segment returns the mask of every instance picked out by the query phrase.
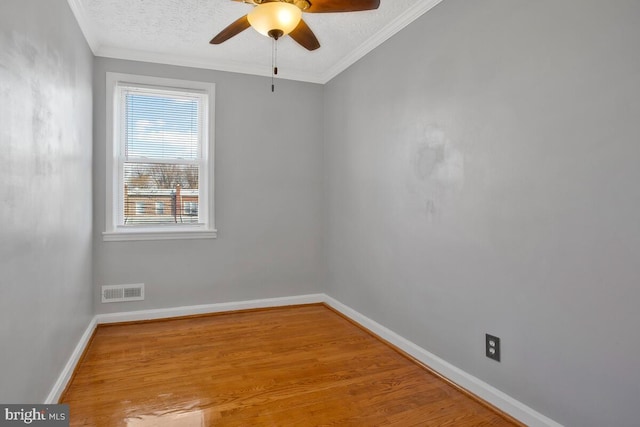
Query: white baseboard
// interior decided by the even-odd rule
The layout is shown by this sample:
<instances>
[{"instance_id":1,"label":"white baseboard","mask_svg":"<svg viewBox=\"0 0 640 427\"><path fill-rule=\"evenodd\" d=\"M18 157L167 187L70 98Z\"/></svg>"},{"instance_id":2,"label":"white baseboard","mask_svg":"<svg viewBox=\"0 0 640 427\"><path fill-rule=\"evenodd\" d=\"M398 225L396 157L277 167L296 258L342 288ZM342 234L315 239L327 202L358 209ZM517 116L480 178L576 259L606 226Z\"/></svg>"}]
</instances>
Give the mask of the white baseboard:
<instances>
[{"instance_id":1,"label":"white baseboard","mask_svg":"<svg viewBox=\"0 0 640 427\"><path fill-rule=\"evenodd\" d=\"M325 302L325 294L311 294L305 295L233 302L219 303L189 306L176 307L157 309L99 314L95 316L97 324L103 324L132 321L149 320L183 316L223 312L228 311L242 310L306 304Z\"/></svg>"},{"instance_id":2,"label":"white baseboard","mask_svg":"<svg viewBox=\"0 0 640 427\"><path fill-rule=\"evenodd\" d=\"M446 378L520 421L531 427L562 427L562 425L543 415L499 390L440 358L394 332L329 296L325 296L325 303L339 312L413 357Z\"/></svg>"},{"instance_id":3,"label":"white baseboard","mask_svg":"<svg viewBox=\"0 0 640 427\"><path fill-rule=\"evenodd\" d=\"M81 357L92 336L97 324L95 316L90 322L75 348L66 364L45 400L44 404L56 404L70 380L75 368Z\"/></svg>"},{"instance_id":4,"label":"white baseboard","mask_svg":"<svg viewBox=\"0 0 640 427\"><path fill-rule=\"evenodd\" d=\"M531 427L562 427L562 425L543 415L499 390L451 364L344 304L325 294L311 294L296 296L200 305L104 314L98 314L91 321L51 391L45 402L49 404L57 402L65 388L95 328L99 324L158 319L182 316L251 309L319 303L324 303L405 352L443 376L503 411Z\"/></svg>"}]
</instances>

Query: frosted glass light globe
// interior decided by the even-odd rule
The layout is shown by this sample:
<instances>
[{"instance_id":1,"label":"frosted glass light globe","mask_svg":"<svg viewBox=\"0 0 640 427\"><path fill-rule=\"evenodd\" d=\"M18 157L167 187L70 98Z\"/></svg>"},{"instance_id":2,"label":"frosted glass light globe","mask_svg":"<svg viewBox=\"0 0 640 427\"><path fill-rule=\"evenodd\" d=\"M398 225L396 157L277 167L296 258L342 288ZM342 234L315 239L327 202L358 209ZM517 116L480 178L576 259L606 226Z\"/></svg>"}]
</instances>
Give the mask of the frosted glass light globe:
<instances>
[{"instance_id":1,"label":"frosted glass light globe","mask_svg":"<svg viewBox=\"0 0 640 427\"><path fill-rule=\"evenodd\" d=\"M287 35L296 28L301 19L302 13L298 7L292 4L284 2L270 2L258 5L254 7L247 17L249 22L254 29L265 36L272 36L268 33L273 30L278 30L282 31L282 35Z\"/></svg>"}]
</instances>

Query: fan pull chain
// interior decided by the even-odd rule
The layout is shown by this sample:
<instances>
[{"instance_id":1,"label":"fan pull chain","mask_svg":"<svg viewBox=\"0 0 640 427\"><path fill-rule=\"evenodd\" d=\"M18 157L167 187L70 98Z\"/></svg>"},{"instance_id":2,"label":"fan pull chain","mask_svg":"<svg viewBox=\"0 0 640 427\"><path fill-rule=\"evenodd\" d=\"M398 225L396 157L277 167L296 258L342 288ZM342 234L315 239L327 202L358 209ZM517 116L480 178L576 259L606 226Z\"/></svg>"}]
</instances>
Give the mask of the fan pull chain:
<instances>
[{"instance_id":1,"label":"fan pull chain","mask_svg":"<svg viewBox=\"0 0 640 427\"><path fill-rule=\"evenodd\" d=\"M271 88L273 93L275 89L274 79L276 74L277 75L278 74L277 61L277 38L272 38L272 81Z\"/></svg>"}]
</instances>

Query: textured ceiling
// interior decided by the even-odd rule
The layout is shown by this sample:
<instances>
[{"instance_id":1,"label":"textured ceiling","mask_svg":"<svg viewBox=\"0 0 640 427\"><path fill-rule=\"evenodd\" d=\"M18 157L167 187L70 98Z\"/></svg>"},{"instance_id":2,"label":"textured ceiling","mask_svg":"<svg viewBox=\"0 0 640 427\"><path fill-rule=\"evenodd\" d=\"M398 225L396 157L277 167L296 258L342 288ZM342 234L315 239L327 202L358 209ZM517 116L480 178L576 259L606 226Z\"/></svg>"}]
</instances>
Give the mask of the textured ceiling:
<instances>
[{"instance_id":1,"label":"textured ceiling","mask_svg":"<svg viewBox=\"0 0 640 427\"><path fill-rule=\"evenodd\" d=\"M197 67L261 75L271 75L271 40L250 28L220 45L210 45L209 40L226 26L250 11L253 6L229 0L68 0L71 7L95 55L100 56ZM287 36L278 42L278 55L279 77L319 83L325 83L388 38L441 1L437 0L381 0L381 7L374 11L350 13L314 14L304 13L303 18L314 32L321 44L320 49L310 52L300 46Z\"/></svg>"}]
</instances>

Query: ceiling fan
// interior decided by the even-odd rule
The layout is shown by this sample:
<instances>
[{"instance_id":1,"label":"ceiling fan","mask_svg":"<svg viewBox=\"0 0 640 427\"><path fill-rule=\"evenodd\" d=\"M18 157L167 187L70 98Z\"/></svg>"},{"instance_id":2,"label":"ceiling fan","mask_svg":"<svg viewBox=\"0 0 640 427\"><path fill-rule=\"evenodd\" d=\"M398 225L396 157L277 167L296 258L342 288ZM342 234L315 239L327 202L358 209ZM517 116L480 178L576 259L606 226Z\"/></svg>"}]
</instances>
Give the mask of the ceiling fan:
<instances>
[{"instance_id":1,"label":"ceiling fan","mask_svg":"<svg viewBox=\"0 0 640 427\"><path fill-rule=\"evenodd\" d=\"M287 34L299 44L308 50L312 51L319 48L320 44L312 31L301 18L302 12L309 13L331 13L364 11L378 9L381 0L232 0L255 5L254 9L225 28L210 41L211 44L220 44L238 34L251 26L259 32L276 40Z\"/></svg>"}]
</instances>

